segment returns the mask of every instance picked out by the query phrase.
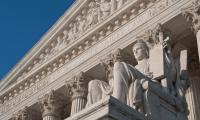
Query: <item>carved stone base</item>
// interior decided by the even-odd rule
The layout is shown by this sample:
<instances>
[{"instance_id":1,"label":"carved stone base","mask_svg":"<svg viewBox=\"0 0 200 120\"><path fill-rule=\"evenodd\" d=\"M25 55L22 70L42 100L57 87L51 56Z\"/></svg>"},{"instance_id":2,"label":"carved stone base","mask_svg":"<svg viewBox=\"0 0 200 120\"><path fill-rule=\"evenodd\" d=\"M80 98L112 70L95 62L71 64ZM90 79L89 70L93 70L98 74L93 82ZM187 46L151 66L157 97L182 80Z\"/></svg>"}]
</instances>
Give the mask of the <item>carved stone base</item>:
<instances>
[{"instance_id":1,"label":"carved stone base","mask_svg":"<svg viewBox=\"0 0 200 120\"><path fill-rule=\"evenodd\" d=\"M137 112L133 109L126 105L122 103L113 97L111 96L109 96L96 103L74 115L64 120L147 120L147 118L143 115Z\"/></svg>"}]
</instances>

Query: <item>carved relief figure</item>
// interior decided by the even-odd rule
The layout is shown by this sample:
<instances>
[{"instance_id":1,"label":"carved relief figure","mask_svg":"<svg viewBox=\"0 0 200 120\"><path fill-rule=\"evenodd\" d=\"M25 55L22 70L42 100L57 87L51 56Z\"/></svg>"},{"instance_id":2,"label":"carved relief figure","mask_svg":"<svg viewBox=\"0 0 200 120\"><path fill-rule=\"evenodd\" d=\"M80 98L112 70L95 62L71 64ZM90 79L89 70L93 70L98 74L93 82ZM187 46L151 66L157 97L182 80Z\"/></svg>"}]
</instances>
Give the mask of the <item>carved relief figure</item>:
<instances>
[{"instance_id":1,"label":"carved relief figure","mask_svg":"<svg viewBox=\"0 0 200 120\"><path fill-rule=\"evenodd\" d=\"M106 17L110 15L111 7L111 3L107 0L101 0L99 4L100 6L100 10L102 14L101 17L101 19L105 19Z\"/></svg>"},{"instance_id":2,"label":"carved relief figure","mask_svg":"<svg viewBox=\"0 0 200 120\"><path fill-rule=\"evenodd\" d=\"M57 38L57 43L54 49L57 51L59 51L66 47L66 41L59 36Z\"/></svg>"},{"instance_id":3,"label":"carved relief figure","mask_svg":"<svg viewBox=\"0 0 200 120\"><path fill-rule=\"evenodd\" d=\"M74 25L75 24L71 23L70 22L68 30L68 34L67 41L73 41L75 38L75 32Z\"/></svg>"},{"instance_id":4,"label":"carved relief figure","mask_svg":"<svg viewBox=\"0 0 200 120\"><path fill-rule=\"evenodd\" d=\"M69 43L68 38L68 30L66 28L63 32L63 38L62 38L65 42L67 45Z\"/></svg>"},{"instance_id":5,"label":"carved relief figure","mask_svg":"<svg viewBox=\"0 0 200 120\"><path fill-rule=\"evenodd\" d=\"M119 8L124 4L125 0L117 0L118 5L118 9Z\"/></svg>"},{"instance_id":6,"label":"carved relief figure","mask_svg":"<svg viewBox=\"0 0 200 120\"><path fill-rule=\"evenodd\" d=\"M79 15L77 18L77 29L80 34L84 32L86 23L85 14L86 16L86 11L84 8L82 11L82 15Z\"/></svg>"},{"instance_id":7,"label":"carved relief figure","mask_svg":"<svg viewBox=\"0 0 200 120\"><path fill-rule=\"evenodd\" d=\"M91 26L98 23L99 21L99 12L100 14L99 10L99 6L98 6L96 1L91 1L88 6L89 8L87 12L87 17L86 18L87 22L86 29L90 28Z\"/></svg>"}]
</instances>

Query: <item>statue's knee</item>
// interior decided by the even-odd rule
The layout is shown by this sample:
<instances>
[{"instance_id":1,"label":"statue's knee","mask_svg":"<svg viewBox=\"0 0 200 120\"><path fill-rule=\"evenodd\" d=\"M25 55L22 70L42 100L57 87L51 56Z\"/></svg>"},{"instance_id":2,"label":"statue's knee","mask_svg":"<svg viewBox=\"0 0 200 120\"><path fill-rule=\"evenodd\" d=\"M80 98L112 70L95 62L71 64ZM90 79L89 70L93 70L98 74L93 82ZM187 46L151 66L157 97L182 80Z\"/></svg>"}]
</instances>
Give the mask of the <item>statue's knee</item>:
<instances>
[{"instance_id":1,"label":"statue's knee","mask_svg":"<svg viewBox=\"0 0 200 120\"><path fill-rule=\"evenodd\" d=\"M95 88L98 87L99 81L97 80L93 80L89 82L88 85L89 89Z\"/></svg>"},{"instance_id":2,"label":"statue's knee","mask_svg":"<svg viewBox=\"0 0 200 120\"><path fill-rule=\"evenodd\" d=\"M114 70L121 70L125 67L123 67L123 63L119 62L115 62L114 66Z\"/></svg>"}]
</instances>

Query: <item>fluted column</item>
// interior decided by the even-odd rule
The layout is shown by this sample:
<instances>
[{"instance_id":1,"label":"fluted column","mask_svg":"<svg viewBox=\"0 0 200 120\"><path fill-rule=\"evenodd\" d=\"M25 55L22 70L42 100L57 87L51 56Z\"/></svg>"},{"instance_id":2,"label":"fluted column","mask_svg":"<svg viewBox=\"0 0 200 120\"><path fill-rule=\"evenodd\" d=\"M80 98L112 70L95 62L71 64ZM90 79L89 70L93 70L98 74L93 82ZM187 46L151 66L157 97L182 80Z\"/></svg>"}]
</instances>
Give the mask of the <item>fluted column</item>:
<instances>
[{"instance_id":1,"label":"fluted column","mask_svg":"<svg viewBox=\"0 0 200 120\"><path fill-rule=\"evenodd\" d=\"M189 116L189 120L199 120L200 118L200 111L199 109L200 105L199 103L200 99L199 95L198 95L200 91L199 87L200 83L200 79L199 77L195 77L191 76L191 86L187 94L186 95L186 99L188 103L188 107L190 112ZM199 62L200 60L200 1L198 0L193 0L192 4L188 7L183 9L182 13L183 15L190 24L195 34L197 39L197 44L198 50ZM191 70L194 72L198 71L198 61L197 59L195 62L196 64L190 62L190 64L194 64L195 65L191 65L195 68L194 69L190 67L190 71ZM197 73L196 76L199 76L199 73ZM189 58L190 58L193 56L191 55ZM194 62L194 61L193 59L192 62Z\"/></svg>"},{"instance_id":2,"label":"fluted column","mask_svg":"<svg viewBox=\"0 0 200 120\"><path fill-rule=\"evenodd\" d=\"M42 114L43 120L61 120L61 115L63 103L62 96L56 92L55 91L51 91L51 92L45 95L41 98L39 99L39 103L41 107Z\"/></svg>"},{"instance_id":3,"label":"fluted column","mask_svg":"<svg viewBox=\"0 0 200 120\"><path fill-rule=\"evenodd\" d=\"M71 115L72 115L80 111L85 108L87 97L87 89L88 79L82 71L81 73L73 78L71 82L67 82L66 85L67 86L69 91L70 91L72 99L71 111Z\"/></svg>"},{"instance_id":4,"label":"fluted column","mask_svg":"<svg viewBox=\"0 0 200 120\"><path fill-rule=\"evenodd\" d=\"M194 77L192 78L191 79L191 87L189 92L188 90L188 96L187 94L186 98L188 102L189 107L188 105L188 107L190 111L189 120L199 120L200 118L200 108L199 110L200 106L200 102L199 104L200 98L199 94L200 90L199 88L200 82L200 77Z\"/></svg>"},{"instance_id":5,"label":"fluted column","mask_svg":"<svg viewBox=\"0 0 200 120\"><path fill-rule=\"evenodd\" d=\"M198 50L199 60L200 62L200 1L198 0L193 0L192 5L187 8L183 9L182 13L183 15L186 19L191 25L191 27L193 30L196 36L197 40Z\"/></svg>"}]
</instances>

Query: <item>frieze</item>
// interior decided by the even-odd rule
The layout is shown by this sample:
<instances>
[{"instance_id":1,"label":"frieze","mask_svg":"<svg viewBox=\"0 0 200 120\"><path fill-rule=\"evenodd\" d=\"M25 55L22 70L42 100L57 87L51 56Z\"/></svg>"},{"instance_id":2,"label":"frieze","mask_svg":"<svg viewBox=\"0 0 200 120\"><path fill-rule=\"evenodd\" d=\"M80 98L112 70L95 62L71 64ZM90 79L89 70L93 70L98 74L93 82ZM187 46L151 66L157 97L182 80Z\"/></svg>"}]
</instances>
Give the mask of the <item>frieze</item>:
<instances>
[{"instance_id":1,"label":"frieze","mask_svg":"<svg viewBox=\"0 0 200 120\"><path fill-rule=\"evenodd\" d=\"M48 86L48 81L42 77L43 76L41 75L46 76L53 72L57 70L71 60L71 58L74 58L83 52L78 51L77 49L82 47L79 46L81 45L85 46L81 49L86 50L89 48L94 45L93 42L96 41L96 37L99 39L97 36L92 36L93 40L92 38L93 41L85 41L79 45L76 45L79 47L76 49L77 51L75 57L72 57L73 49L70 54L69 52L63 54L55 60L53 61L44 68L42 70L38 71L38 74L35 74L34 80L33 78L30 78L28 79L30 88L26 89L26 91L22 92L19 94L13 97L12 99L6 98L6 102L5 99L3 105L0 106L0 112L3 113L6 111L7 111L13 107L14 105L18 104L35 93L39 91L39 89L46 87L47 84ZM107 46L111 45L119 36L123 36L132 30L140 25L141 25L156 15L160 13L166 8L176 3L181 0L179 0L161 0L166 2L159 2L150 8L146 11L139 15L138 17L134 18L132 22L135 23L129 27L135 27L133 28L129 28L125 30L121 30L124 32L119 32L108 37L107 39L110 39L110 43L104 42L104 45ZM86 52L90 52L90 56L89 54L86 54L86 55L82 61L86 60L93 55L101 51L101 45L98 46L100 47L96 46L95 50L88 51ZM73 68L80 64L80 59L79 62L75 60L68 64L68 66L66 70L69 71L69 69ZM156 10L154 9L156 8L159 12L156 14L152 15L152 9ZM106 32L112 30L106 28L104 31ZM105 38L109 34L105 34L101 37ZM120 15L118 19L122 20L122 16L121 17ZM172 3L168 4L163 4L165 3L169 3L169 1ZM34 82L37 78L38 80L38 82ZM63 71L65 70L61 68L60 70ZM107 26L113 26L113 24L109 25ZM130 19L132 17L128 17L130 21ZM62 73L59 72L61 76ZM115 21L114 23L116 23L116 18ZM113 29L113 31L117 29ZM162 6L166 5L165 6L165 7ZM132 13L128 14L131 15L131 14ZM158 10L163 10L161 11ZM96 44L97 42L94 43ZM41 82L39 82L40 81L41 79ZM32 82L29 81L34 81ZM26 83L25 81L24 84Z\"/></svg>"},{"instance_id":2,"label":"frieze","mask_svg":"<svg viewBox=\"0 0 200 120\"><path fill-rule=\"evenodd\" d=\"M6 112L14 107L15 107L23 101L30 97L34 94L36 93L45 87L49 84L47 79L43 80L37 83L31 87L29 88L25 91L20 94L16 97L9 101L4 102L4 104L0 105L0 114L2 114Z\"/></svg>"}]
</instances>

